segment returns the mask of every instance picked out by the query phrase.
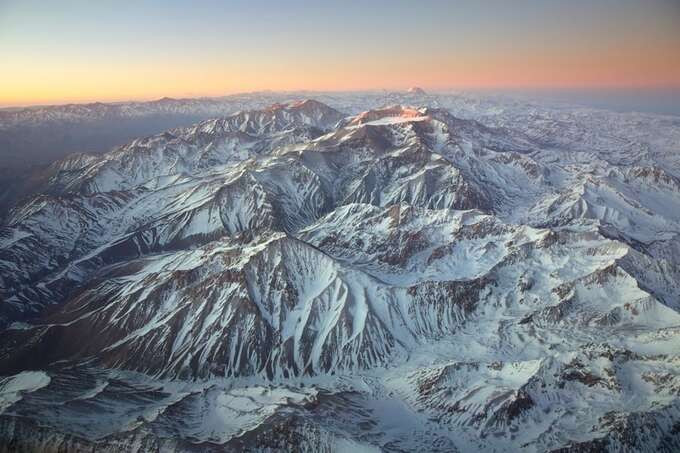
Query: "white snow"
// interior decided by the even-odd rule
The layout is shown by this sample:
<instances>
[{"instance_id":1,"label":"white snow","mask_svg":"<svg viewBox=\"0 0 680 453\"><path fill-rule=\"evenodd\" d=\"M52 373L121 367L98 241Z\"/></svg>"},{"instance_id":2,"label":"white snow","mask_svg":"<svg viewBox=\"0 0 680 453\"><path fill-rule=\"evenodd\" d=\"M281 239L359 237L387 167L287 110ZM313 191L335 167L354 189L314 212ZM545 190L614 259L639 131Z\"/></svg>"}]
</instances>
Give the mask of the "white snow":
<instances>
[{"instance_id":1,"label":"white snow","mask_svg":"<svg viewBox=\"0 0 680 453\"><path fill-rule=\"evenodd\" d=\"M23 394L33 392L47 386L51 381L49 376L44 371L25 371L18 374L0 379L0 413L3 413L15 403L21 400Z\"/></svg>"}]
</instances>

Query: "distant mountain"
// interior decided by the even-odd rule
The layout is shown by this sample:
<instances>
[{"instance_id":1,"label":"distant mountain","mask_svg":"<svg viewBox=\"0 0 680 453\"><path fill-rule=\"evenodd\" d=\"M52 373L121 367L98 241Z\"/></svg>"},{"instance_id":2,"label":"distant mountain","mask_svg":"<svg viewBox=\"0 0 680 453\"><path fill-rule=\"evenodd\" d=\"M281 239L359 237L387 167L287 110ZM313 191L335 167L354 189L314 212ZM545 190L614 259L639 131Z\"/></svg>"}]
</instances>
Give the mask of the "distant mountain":
<instances>
[{"instance_id":1,"label":"distant mountain","mask_svg":"<svg viewBox=\"0 0 680 453\"><path fill-rule=\"evenodd\" d=\"M103 152L139 136L157 133L170 128L189 125L199 120L225 115L252 106L242 98L234 97L222 99L175 99L167 98L146 102L74 104L16 109L0 109L0 157L2 161L0 168L25 168L38 164L45 165L72 152Z\"/></svg>"},{"instance_id":2,"label":"distant mountain","mask_svg":"<svg viewBox=\"0 0 680 453\"><path fill-rule=\"evenodd\" d=\"M198 121L220 117L240 111L263 107L276 103L286 102L287 94L245 94L219 98L179 99L167 98L146 102L75 104L0 110L0 219L12 205L35 191L36 184L52 175L51 163L73 153L101 154L138 137L153 135L176 127L192 125Z\"/></svg>"},{"instance_id":3,"label":"distant mountain","mask_svg":"<svg viewBox=\"0 0 680 453\"><path fill-rule=\"evenodd\" d=\"M427 94L422 88L413 86L415 87L411 87L406 91L410 94L417 95L425 95Z\"/></svg>"},{"instance_id":4,"label":"distant mountain","mask_svg":"<svg viewBox=\"0 0 680 453\"><path fill-rule=\"evenodd\" d=\"M239 111L130 141L104 154L75 154L52 163L12 208L0 230L0 444L26 449L125 451L417 450L436 451L672 451L680 448L680 241L680 165L671 145L680 130L668 118L561 109L411 91L407 93L326 95L338 109L316 100L284 101Z\"/></svg>"}]
</instances>

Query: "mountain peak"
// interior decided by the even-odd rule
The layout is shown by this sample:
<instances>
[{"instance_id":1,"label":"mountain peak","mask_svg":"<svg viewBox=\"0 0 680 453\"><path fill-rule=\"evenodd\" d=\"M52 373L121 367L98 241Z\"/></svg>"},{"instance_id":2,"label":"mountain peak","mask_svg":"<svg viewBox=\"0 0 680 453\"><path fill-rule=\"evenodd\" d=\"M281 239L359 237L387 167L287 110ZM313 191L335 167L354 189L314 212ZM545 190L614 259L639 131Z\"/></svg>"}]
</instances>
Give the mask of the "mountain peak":
<instances>
[{"instance_id":1,"label":"mountain peak","mask_svg":"<svg viewBox=\"0 0 680 453\"><path fill-rule=\"evenodd\" d=\"M420 95L426 95L427 93L422 88L415 86L411 87L407 90L407 93L411 94Z\"/></svg>"},{"instance_id":2,"label":"mountain peak","mask_svg":"<svg viewBox=\"0 0 680 453\"><path fill-rule=\"evenodd\" d=\"M313 99L304 99L306 100L293 101L288 104L288 108L300 108L304 109L311 108L318 108L331 109L331 107L323 103Z\"/></svg>"},{"instance_id":3,"label":"mountain peak","mask_svg":"<svg viewBox=\"0 0 680 453\"><path fill-rule=\"evenodd\" d=\"M350 125L377 124L378 121L381 124L386 124L396 122L420 121L429 118L426 113L426 109L419 109L397 105L366 111L359 114L350 120Z\"/></svg>"},{"instance_id":4,"label":"mountain peak","mask_svg":"<svg viewBox=\"0 0 680 453\"><path fill-rule=\"evenodd\" d=\"M342 115L340 112L326 104L313 99L305 99L301 100L294 100L286 102L277 102L261 110L267 112L287 111L290 112L322 112L334 115Z\"/></svg>"}]
</instances>

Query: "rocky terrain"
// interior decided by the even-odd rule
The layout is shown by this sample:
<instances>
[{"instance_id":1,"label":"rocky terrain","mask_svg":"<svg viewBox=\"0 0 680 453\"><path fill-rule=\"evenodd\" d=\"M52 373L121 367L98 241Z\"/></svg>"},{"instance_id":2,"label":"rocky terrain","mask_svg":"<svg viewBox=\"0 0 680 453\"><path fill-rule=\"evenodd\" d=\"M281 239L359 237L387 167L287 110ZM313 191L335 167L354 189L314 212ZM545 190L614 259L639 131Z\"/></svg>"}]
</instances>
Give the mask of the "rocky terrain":
<instances>
[{"instance_id":1,"label":"rocky terrain","mask_svg":"<svg viewBox=\"0 0 680 453\"><path fill-rule=\"evenodd\" d=\"M430 94L416 87L404 93L322 94L317 100L249 99L264 104L132 141L104 154L74 154L50 164L15 203L0 228L0 451L347 451L678 451L680 444L680 122L676 117L605 111L457 94Z\"/></svg>"}]
</instances>

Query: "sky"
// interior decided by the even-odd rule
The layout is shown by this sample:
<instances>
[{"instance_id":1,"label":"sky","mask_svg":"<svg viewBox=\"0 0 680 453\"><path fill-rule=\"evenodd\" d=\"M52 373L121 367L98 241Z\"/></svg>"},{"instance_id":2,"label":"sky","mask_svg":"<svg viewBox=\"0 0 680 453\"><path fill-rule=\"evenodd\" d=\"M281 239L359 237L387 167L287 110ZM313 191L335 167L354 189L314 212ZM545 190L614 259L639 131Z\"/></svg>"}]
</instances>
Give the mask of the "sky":
<instances>
[{"instance_id":1,"label":"sky","mask_svg":"<svg viewBox=\"0 0 680 453\"><path fill-rule=\"evenodd\" d=\"M260 90L333 90L404 89L415 85L428 89L651 89L680 88L680 0L448 0L301 1L297 0L166 1L68 1L0 0L0 102L1 106L182 97L213 96Z\"/></svg>"}]
</instances>

